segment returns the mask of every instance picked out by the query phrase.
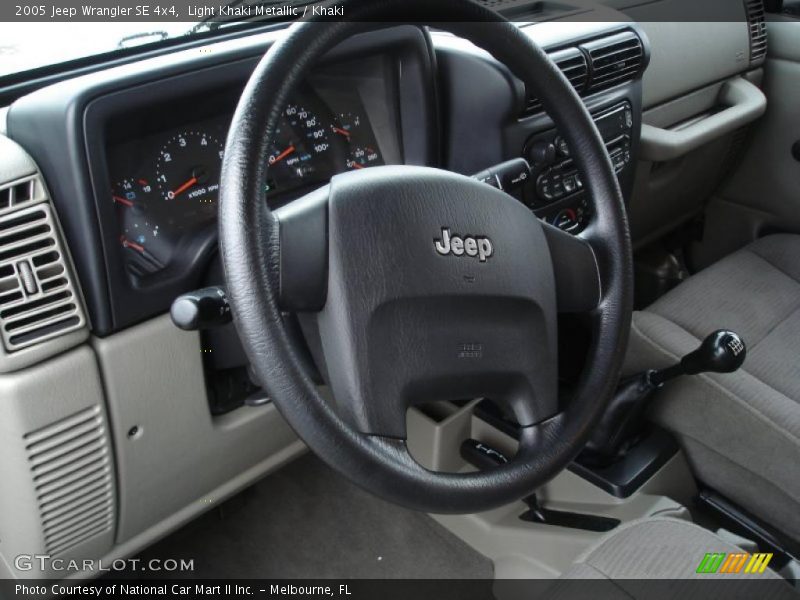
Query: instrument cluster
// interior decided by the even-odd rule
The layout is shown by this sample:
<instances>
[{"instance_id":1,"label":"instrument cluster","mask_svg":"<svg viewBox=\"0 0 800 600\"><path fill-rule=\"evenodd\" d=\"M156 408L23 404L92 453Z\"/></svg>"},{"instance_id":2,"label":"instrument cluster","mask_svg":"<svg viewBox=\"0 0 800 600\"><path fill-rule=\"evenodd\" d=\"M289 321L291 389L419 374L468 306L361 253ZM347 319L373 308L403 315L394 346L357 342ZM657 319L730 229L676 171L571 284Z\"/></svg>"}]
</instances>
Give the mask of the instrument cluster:
<instances>
[{"instance_id":1,"label":"instrument cluster","mask_svg":"<svg viewBox=\"0 0 800 600\"><path fill-rule=\"evenodd\" d=\"M221 167L230 116L230 112L222 115L159 131L110 147L108 159L112 187L107 200L115 204L120 241L129 273L138 277L156 274L169 266L193 237L213 226L216 219ZM334 174L386 164L367 111L357 94L337 93L329 101L307 86L286 106L269 147L266 193L270 205L280 205L303 193L328 182Z\"/></svg>"}]
</instances>

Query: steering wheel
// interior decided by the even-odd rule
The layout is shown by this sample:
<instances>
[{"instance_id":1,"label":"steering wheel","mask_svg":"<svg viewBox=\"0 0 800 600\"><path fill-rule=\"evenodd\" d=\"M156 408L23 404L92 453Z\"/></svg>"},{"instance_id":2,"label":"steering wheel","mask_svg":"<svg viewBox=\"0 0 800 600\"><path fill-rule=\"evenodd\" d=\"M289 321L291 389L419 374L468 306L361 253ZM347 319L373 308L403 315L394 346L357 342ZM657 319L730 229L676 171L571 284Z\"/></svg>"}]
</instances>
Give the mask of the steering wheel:
<instances>
[{"instance_id":1,"label":"steering wheel","mask_svg":"<svg viewBox=\"0 0 800 600\"><path fill-rule=\"evenodd\" d=\"M470 0L345 0L346 22L298 23L264 55L243 91L228 135L222 170L219 221L221 254L236 328L256 376L292 428L319 457L363 488L405 507L436 513L479 512L522 498L563 470L583 446L617 383L632 311L631 247L622 196L604 145L582 101L545 52L515 26ZM328 185L272 212L266 202L269 141L292 91L324 53L354 34L388 26L379 22L400 10L430 22L446 11L454 22L436 24L477 44L503 63L540 99L567 141L596 211L589 226L578 238L541 222L520 201L475 179L437 169L407 166L376 167L335 176ZM520 424L519 450L508 464L484 472L442 473L426 470L411 457L406 444L406 410L419 402L489 397L508 406ZM591 315L593 337L586 365L571 401L560 407L557 386L557 313L582 311ZM282 316L282 312L300 312L316 321L327 377L335 402L324 399Z\"/></svg>"}]
</instances>

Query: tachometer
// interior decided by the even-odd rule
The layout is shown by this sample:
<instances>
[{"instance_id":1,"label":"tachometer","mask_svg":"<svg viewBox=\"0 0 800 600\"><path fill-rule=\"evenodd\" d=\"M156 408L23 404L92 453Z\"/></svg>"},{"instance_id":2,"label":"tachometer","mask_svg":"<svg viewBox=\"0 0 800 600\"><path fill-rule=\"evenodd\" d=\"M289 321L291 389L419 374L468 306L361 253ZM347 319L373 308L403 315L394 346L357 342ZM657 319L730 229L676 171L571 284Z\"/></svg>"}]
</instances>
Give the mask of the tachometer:
<instances>
[{"instance_id":1,"label":"tachometer","mask_svg":"<svg viewBox=\"0 0 800 600\"><path fill-rule=\"evenodd\" d=\"M160 150L156 165L157 183L162 200L173 205L171 215L180 217L183 222L177 225L187 228L215 219L223 148L222 143L211 135L199 130L192 130L178 133L167 140Z\"/></svg>"}]
</instances>

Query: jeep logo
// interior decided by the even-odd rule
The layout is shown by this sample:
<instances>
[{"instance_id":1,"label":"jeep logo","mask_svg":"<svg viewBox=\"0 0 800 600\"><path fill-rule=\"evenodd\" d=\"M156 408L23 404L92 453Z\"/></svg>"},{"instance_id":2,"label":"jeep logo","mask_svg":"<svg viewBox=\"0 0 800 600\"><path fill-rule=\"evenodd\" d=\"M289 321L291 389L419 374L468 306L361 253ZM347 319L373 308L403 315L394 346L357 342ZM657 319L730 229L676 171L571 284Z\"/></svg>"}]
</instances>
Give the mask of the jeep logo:
<instances>
[{"instance_id":1,"label":"jeep logo","mask_svg":"<svg viewBox=\"0 0 800 600\"><path fill-rule=\"evenodd\" d=\"M475 237L469 236L462 238L456 235L451 235L449 228L442 228L441 239L434 239L434 243L437 253L444 256L451 254L457 256L461 256L478 257L480 262L484 262L493 255L493 247L489 237Z\"/></svg>"}]
</instances>

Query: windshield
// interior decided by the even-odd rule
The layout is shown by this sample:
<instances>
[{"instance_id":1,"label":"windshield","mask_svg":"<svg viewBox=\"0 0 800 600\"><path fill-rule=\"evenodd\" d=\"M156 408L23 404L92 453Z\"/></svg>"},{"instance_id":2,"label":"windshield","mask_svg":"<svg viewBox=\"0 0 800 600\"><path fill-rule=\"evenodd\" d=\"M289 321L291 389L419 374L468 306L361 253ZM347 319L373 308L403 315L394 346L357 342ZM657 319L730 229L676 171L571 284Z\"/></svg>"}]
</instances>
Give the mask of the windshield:
<instances>
[{"instance_id":1,"label":"windshield","mask_svg":"<svg viewBox=\"0 0 800 600\"><path fill-rule=\"evenodd\" d=\"M73 23L69 22L19 23L1 22L0 27L0 77L37 68L142 45L147 45L190 34L196 24L188 22L113 22Z\"/></svg>"},{"instance_id":2,"label":"windshield","mask_svg":"<svg viewBox=\"0 0 800 600\"><path fill-rule=\"evenodd\" d=\"M154 5L148 5L149 20L123 21L107 18L91 21L78 22L89 5L71 9L76 11L74 16L68 17L48 14L59 7L52 5L16 7L17 10L44 11L44 15L32 12L25 23L25 14L19 17L22 21L0 21L0 78L39 68L138 47L143 48L217 31L226 31L237 25L242 26L246 22L287 21L302 18L307 7L319 1L311 0L227 0L212 6L210 0L198 0L197 4L181 3L170 6L156 17ZM120 2L132 15L138 7ZM113 7L102 10L123 10Z\"/></svg>"}]
</instances>

